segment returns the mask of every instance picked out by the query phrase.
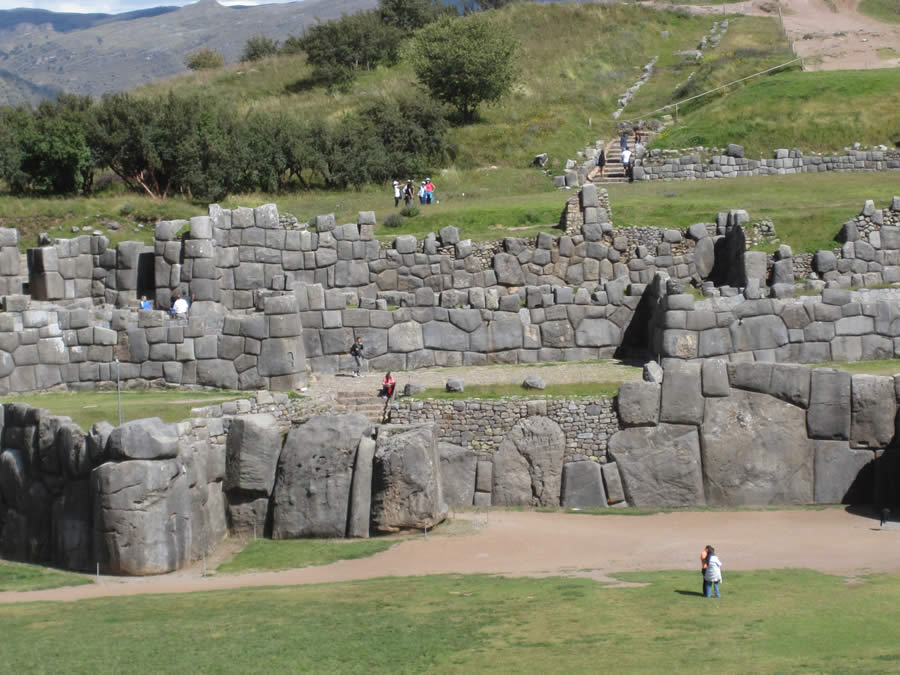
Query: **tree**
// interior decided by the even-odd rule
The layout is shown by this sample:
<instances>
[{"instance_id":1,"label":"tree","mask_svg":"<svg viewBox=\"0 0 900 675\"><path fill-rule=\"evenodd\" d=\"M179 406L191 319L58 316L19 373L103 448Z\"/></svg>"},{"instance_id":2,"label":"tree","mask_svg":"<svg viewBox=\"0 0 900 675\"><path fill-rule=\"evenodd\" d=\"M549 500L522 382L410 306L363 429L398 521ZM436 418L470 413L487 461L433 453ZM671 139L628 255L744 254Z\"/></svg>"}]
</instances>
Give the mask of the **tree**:
<instances>
[{"instance_id":1,"label":"tree","mask_svg":"<svg viewBox=\"0 0 900 675\"><path fill-rule=\"evenodd\" d=\"M421 84L431 93L432 97L455 107L464 123L472 122L479 104L496 102L510 91L517 75L516 59L518 44L514 39L498 28L489 15L474 14L463 18L442 17L421 30L414 40L412 52L414 70Z\"/></svg>"},{"instance_id":2,"label":"tree","mask_svg":"<svg viewBox=\"0 0 900 675\"><path fill-rule=\"evenodd\" d=\"M467 14L479 11L484 11L494 9L500 9L517 1L515 0L461 0L460 4L463 13Z\"/></svg>"},{"instance_id":3,"label":"tree","mask_svg":"<svg viewBox=\"0 0 900 675\"><path fill-rule=\"evenodd\" d=\"M185 65L191 70L197 70L214 69L222 67L224 63L222 55L214 50L210 49L202 49L189 53L185 58Z\"/></svg>"},{"instance_id":4,"label":"tree","mask_svg":"<svg viewBox=\"0 0 900 675\"><path fill-rule=\"evenodd\" d=\"M245 62L256 61L269 56L277 54L279 49L278 42L263 35L258 35L250 38L246 44L241 57L241 61Z\"/></svg>"},{"instance_id":5,"label":"tree","mask_svg":"<svg viewBox=\"0 0 900 675\"><path fill-rule=\"evenodd\" d=\"M414 31L430 23L443 13L456 13L456 7L445 5L438 0L380 0L379 7L379 12L381 19L384 24L397 27L406 31Z\"/></svg>"}]
</instances>

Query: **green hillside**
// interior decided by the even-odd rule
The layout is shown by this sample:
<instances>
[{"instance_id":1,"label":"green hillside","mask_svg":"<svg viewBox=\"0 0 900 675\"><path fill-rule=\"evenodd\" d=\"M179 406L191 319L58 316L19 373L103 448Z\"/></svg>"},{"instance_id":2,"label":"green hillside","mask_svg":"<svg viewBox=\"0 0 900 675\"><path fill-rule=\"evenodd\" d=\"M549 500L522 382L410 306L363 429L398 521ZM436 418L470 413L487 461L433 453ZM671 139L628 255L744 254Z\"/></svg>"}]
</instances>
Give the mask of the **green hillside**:
<instances>
[{"instance_id":1,"label":"green hillside","mask_svg":"<svg viewBox=\"0 0 900 675\"><path fill-rule=\"evenodd\" d=\"M760 154L770 158L773 148L781 147L821 151L839 151L855 142L892 145L900 139L900 117L896 114L900 101L900 69L880 69L864 71L787 72L754 81L728 95L720 97L683 115L680 123L655 139L654 147L723 146L728 143L740 143L753 156Z\"/></svg>"}]
</instances>

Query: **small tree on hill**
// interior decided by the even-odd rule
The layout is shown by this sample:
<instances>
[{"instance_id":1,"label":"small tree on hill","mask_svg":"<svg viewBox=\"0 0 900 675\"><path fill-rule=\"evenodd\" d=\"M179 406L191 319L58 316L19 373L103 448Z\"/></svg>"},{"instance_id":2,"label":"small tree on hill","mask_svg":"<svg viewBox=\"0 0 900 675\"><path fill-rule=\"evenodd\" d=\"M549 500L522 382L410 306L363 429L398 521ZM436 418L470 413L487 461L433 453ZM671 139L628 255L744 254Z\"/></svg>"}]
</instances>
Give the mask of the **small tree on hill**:
<instances>
[{"instance_id":1,"label":"small tree on hill","mask_svg":"<svg viewBox=\"0 0 900 675\"><path fill-rule=\"evenodd\" d=\"M214 50L210 49L202 49L189 53L185 58L185 65L191 70L197 70L214 69L222 67L224 63L222 55Z\"/></svg>"},{"instance_id":2,"label":"small tree on hill","mask_svg":"<svg viewBox=\"0 0 900 675\"><path fill-rule=\"evenodd\" d=\"M247 42L241 57L241 61L246 62L259 60L263 58L277 54L279 49L278 41L274 40L263 35L252 36Z\"/></svg>"},{"instance_id":3,"label":"small tree on hill","mask_svg":"<svg viewBox=\"0 0 900 675\"><path fill-rule=\"evenodd\" d=\"M496 102L510 91L517 75L516 59L518 44L512 37L500 31L488 15L477 14L462 18L443 17L423 28L416 36L412 50L414 70L421 84L431 93L432 97L456 108L463 122L471 122L479 105L484 102Z\"/></svg>"}]
</instances>

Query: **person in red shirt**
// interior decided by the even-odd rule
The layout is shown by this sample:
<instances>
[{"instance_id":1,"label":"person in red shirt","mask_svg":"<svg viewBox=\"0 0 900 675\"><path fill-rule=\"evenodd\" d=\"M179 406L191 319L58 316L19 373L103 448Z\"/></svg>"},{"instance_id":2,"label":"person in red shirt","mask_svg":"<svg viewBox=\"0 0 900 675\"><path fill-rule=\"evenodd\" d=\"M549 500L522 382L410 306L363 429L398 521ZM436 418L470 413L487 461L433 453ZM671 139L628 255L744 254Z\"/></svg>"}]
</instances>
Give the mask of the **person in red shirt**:
<instances>
[{"instance_id":1,"label":"person in red shirt","mask_svg":"<svg viewBox=\"0 0 900 675\"><path fill-rule=\"evenodd\" d=\"M395 388L395 380L390 372L387 372L383 379L382 385L382 389L379 395L389 400L392 399Z\"/></svg>"}]
</instances>

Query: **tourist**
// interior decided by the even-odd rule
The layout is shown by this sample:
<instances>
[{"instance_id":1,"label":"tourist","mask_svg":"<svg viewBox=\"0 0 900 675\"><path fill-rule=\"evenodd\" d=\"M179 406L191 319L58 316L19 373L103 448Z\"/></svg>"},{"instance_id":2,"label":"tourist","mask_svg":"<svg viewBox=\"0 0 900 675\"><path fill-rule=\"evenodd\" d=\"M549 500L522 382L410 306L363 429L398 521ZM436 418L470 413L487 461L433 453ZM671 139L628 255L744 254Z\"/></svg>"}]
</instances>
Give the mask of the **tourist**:
<instances>
[{"instance_id":1,"label":"tourist","mask_svg":"<svg viewBox=\"0 0 900 675\"><path fill-rule=\"evenodd\" d=\"M627 148L627 139L626 132L622 131L620 135L620 148L623 153Z\"/></svg>"},{"instance_id":2,"label":"tourist","mask_svg":"<svg viewBox=\"0 0 900 675\"><path fill-rule=\"evenodd\" d=\"M399 182L395 180L393 183L393 195L396 209L399 205L400 201L402 197L401 190Z\"/></svg>"},{"instance_id":3,"label":"tourist","mask_svg":"<svg viewBox=\"0 0 900 675\"><path fill-rule=\"evenodd\" d=\"M606 160L605 151L601 148L597 157L597 162L596 164L599 169L599 175L603 178L605 168Z\"/></svg>"},{"instance_id":4,"label":"tourist","mask_svg":"<svg viewBox=\"0 0 900 675\"><path fill-rule=\"evenodd\" d=\"M353 377L359 377L362 363L364 348L363 342L361 337L357 337L350 350L350 354L355 363L355 367Z\"/></svg>"},{"instance_id":5,"label":"tourist","mask_svg":"<svg viewBox=\"0 0 900 675\"><path fill-rule=\"evenodd\" d=\"M152 309L152 304L150 300L149 301L145 295L141 297L140 306L140 310L148 310Z\"/></svg>"},{"instance_id":6,"label":"tourist","mask_svg":"<svg viewBox=\"0 0 900 675\"><path fill-rule=\"evenodd\" d=\"M707 544L701 552L700 556L701 570L701 576L703 580L703 592L705 593L706 586L705 583L705 575L707 567L707 560L709 553L710 546Z\"/></svg>"},{"instance_id":7,"label":"tourist","mask_svg":"<svg viewBox=\"0 0 900 675\"><path fill-rule=\"evenodd\" d=\"M621 160L625 174L629 178L629 182L633 181L632 160L632 152L626 148L626 149L622 151Z\"/></svg>"},{"instance_id":8,"label":"tourist","mask_svg":"<svg viewBox=\"0 0 900 675\"><path fill-rule=\"evenodd\" d=\"M383 379L381 392L379 393L379 397L384 398L388 400L392 399L396 384L391 372L387 372Z\"/></svg>"},{"instance_id":9,"label":"tourist","mask_svg":"<svg viewBox=\"0 0 900 675\"><path fill-rule=\"evenodd\" d=\"M722 581L721 569L722 565L721 561L715 552L714 546L708 546L708 555L706 561L707 566L704 575L704 597L713 597L712 592L716 598L720 598L719 585Z\"/></svg>"},{"instance_id":10,"label":"tourist","mask_svg":"<svg viewBox=\"0 0 900 675\"><path fill-rule=\"evenodd\" d=\"M428 205L433 204L435 187L433 183L430 178L426 178L425 189L426 204Z\"/></svg>"},{"instance_id":11,"label":"tourist","mask_svg":"<svg viewBox=\"0 0 900 675\"><path fill-rule=\"evenodd\" d=\"M413 183L413 179L409 179L403 190L404 203L406 207L409 207L415 193L415 188Z\"/></svg>"},{"instance_id":12,"label":"tourist","mask_svg":"<svg viewBox=\"0 0 900 675\"><path fill-rule=\"evenodd\" d=\"M426 197L425 192L426 181L423 180L420 185L418 191L418 197L421 205L425 205L425 201Z\"/></svg>"},{"instance_id":13,"label":"tourist","mask_svg":"<svg viewBox=\"0 0 900 675\"><path fill-rule=\"evenodd\" d=\"M177 319L187 319L189 310L189 304L187 300L179 294L179 296L172 305L172 315Z\"/></svg>"}]
</instances>

